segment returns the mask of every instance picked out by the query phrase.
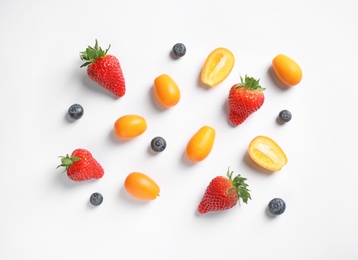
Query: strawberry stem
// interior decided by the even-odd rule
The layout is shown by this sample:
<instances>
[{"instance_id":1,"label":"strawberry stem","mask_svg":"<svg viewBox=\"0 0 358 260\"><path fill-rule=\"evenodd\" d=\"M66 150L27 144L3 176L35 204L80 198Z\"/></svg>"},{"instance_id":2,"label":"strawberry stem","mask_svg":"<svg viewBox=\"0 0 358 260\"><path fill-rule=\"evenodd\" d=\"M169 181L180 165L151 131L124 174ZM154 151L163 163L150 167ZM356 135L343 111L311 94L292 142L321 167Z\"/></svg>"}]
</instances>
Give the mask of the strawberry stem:
<instances>
[{"instance_id":1,"label":"strawberry stem","mask_svg":"<svg viewBox=\"0 0 358 260\"><path fill-rule=\"evenodd\" d=\"M111 45L105 50L104 50L100 47L99 47L97 39L95 41L95 45L94 47L88 46L88 47L85 51L81 52L80 51L80 56L81 60L85 61L85 63L81 65L81 68L87 66L97 60L98 58L103 57L106 55L111 46Z\"/></svg>"},{"instance_id":2,"label":"strawberry stem","mask_svg":"<svg viewBox=\"0 0 358 260\"><path fill-rule=\"evenodd\" d=\"M57 166L57 168L61 167L65 167L65 171L75 162L79 161L80 159L79 157L73 156L69 156L68 154L65 156L59 156L60 159L61 157L61 164Z\"/></svg>"},{"instance_id":3,"label":"strawberry stem","mask_svg":"<svg viewBox=\"0 0 358 260\"><path fill-rule=\"evenodd\" d=\"M249 90L254 90L263 91L266 89L261 87L259 82L260 80L261 79L256 80L255 78L245 75L245 79L242 78L242 76L240 76L241 83L239 83L236 87L236 88L240 88L243 87Z\"/></svg>"},{"instance_id":4,"label":"strawberry stem","mask_svg":"<svg viewBox=\"0 0 358 260\"><path fill-rule=\"evenodd\" d=\"M246 187L250 186L245 182L247 179L243 177L239 174L233 178L232 179L233 171L230 171L230 167L229 167L227 172L227 176L231 182L233 186L233 189L235 189L239 197L239 199L241 198L243 202L247 204L249 198L250 199L251 199L250 190Z\"/></svg>"}]
</instances>

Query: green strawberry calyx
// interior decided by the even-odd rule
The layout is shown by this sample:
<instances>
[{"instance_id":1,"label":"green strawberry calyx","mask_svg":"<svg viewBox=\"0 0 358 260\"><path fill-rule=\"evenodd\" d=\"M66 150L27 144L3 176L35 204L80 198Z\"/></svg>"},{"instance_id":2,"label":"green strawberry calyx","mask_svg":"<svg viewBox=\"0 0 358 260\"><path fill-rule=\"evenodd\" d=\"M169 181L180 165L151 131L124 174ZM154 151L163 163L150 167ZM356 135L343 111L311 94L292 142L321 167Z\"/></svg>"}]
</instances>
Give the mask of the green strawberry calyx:
<instances>
[{"instance_id":1,"label":"green strawberry calyx","mask_svg":"<svg viewBox=\"0 0 358 260\"><path fill-rule=\"evenodd\" d=\"M105 57L107 53L111 46L111 45L105 50L102 49L98 44L97 38L95 41L95 45L94 47L88 46L85 51L81 52L80 51L80 56L81 60L85 61L85 63L81 65L81 68L89 65L101 57Z\"/></svg>"},{"instance_id":2,"label":"green strawberry calyx","mask_svg":"<svg viewBox=\"0 0 358 260\"><path fill-rule=\"evenodd\" d=\"M250 199L251 199L250 190L246 187L250 186L245 182L247 179L243 177L239 174L233 178L233 171L230 171L230 167L229 167L227 172L227 176L232 184L233 187L230 189L235 189L237 194L238 194L239 199L241 198L243 202L247 204L249 198Z\"/></svg>"},{"instance_id":3,"label":"green strawberry calyx","mask_svg":"<svg viewBox=\"0 0 358 260\"><path fill-rule=\"evenodd\" d=\"M68 154L65 156L59 156L60 159L61 157L61 164L57 166L57 168L61 167L65 167L65 171L67 171L70 166L75 162L80 161L80 158L76 156L69 156Z\"/></svg>"},{"instance_id":4,"label":"green strawberry calyx","mask_svg":"<svg viewBox=\"0 0 358 260\"><path fill-rule=\"evenodd\" d=\"M264 91L265 89L260 86L260 79L258 79L258 80L252 77L245 75L245 79L242 78L242 76L240 76L241 83L240 83L236 85L236 89L241 88L243 88L254 91L255 90L260 91Z\"/></svg>"}]
</instances>

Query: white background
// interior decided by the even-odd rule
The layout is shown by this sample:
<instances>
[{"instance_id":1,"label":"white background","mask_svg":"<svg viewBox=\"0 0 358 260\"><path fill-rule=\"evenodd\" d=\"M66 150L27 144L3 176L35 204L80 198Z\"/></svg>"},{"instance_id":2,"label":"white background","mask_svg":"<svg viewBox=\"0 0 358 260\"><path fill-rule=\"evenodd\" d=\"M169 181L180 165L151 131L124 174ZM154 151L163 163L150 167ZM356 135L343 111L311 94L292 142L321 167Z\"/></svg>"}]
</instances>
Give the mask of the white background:
<instances>
[{"instance_id":1,"label":"white background","mask_svg":"<svg viewBox=\"0 0 358 260\"><path fill-rule=\"evenodd\" d=\"M0 259L8 260L77 259L172 259L176 260L203 259L358 259L357 124L358 1L347 1L249 1L227 0L174 1L154 0L113 1L108 0L50 1L2 0L0 11L1 56L0 61L1 84L0 103L1 118L0 139L0 189L2 197L0 211ZM118 100L88 78L79 58L79 52L94 44L96 37L103 48L112 45L110 52L120 60L127 84L127 94ZM210 180L216 176L225 175L229 165L233 171L247 177L253 200L224 212L202 215L196 213L197 206ZM239 76L247 74L260 79L265 90L265 104L242 125L234 128L227 120L227 98L230 87L239 81ZM74 183L56 166L60 163L58 156L72 152L76 147L90 150L106 171L102 180ZM275 140L287 154L288 164L279 172L269 174L253 164L247 155L247 145L256 135L266 135ZM201 68L208 54L217 47L226 47L234 53L236 61L233 71L223 83L212 89L204 88L199 81ZM185 160L184 151L188 140L203 124L216 128L217 135L212 152L204 161L194 164ZM123 188L124 179L131 171L140 171L152 177L161 187L160 197L154 201L142 202L130 197ZM301 84L289 89L283 88L272 74L271 61L280 52L298 61L303 71ZM153 79L165 72L177 82L182 94L179 104L171 109L162 109L153 97ZM148 127L144 134L130 141L119 141L113 134L113 124L118 117L130 113L138 114L146 118ZM265 213L268 202L276 196L286 200L287 208L283 215L272 219ZM71 122L66 119L67 108L74 103L81 103L86 113L79 121ZM154 154L149 151L149 142L156 135L163 136L169 145L163 153ZM171 47L178 42L185 43L187 54L177 61L170 57ZM292 121L282 126L275 122L281 109L289 109L293 115ZM96 190L104 195L104 204L95 208L89 205L89 197Z\"/></svg>"}]
</instances>

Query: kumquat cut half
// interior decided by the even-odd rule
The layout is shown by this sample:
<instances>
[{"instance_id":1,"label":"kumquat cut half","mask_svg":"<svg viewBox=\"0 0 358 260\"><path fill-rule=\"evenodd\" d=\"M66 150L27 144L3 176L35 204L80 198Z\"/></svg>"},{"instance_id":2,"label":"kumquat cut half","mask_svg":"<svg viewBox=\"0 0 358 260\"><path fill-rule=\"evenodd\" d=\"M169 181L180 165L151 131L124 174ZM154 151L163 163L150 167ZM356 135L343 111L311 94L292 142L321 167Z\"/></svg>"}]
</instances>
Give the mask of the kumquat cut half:
<instances>
[{"instance_id":1,"label":"kumquat cut half","mask_svg":"<svg viewBox=\"0 0 358 260\"><path fill-rule=\"evenodd\" d=\"M288 161L286 155L279 145L274 141L270 138L265 136L256 136L250 143L248 149L248 153L252 160L260 166L270 171L279 171L282 167L286 165Z\"/></svg>"},{"instance_id":2,"label":"kumquat cut half","mask_svg":"<svg viewBox=\"0 0 358 260\"><path fill-rule=\"evenodd\" d=\"M235 62L235 58L233 53L229 50L225 48L221 47L212 51L208 56L203 66L201 73L201 82L210 87L214 87L218 85L222 82L228 77L232 70L234 66Z\"/></svg>"}]
</instances>

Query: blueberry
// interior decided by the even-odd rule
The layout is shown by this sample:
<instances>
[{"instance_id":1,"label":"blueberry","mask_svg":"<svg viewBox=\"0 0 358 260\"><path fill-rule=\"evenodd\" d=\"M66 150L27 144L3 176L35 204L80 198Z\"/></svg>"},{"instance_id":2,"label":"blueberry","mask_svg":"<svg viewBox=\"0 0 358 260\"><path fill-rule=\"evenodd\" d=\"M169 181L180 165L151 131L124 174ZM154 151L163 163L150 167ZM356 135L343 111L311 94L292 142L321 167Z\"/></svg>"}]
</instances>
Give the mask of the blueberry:
<instances>
[{"instance_id":1,"label":"blueberry","mask_svg":"<svg viewBox=\"0 0 358 260\"><path fill-rule=\"evenodd\" d=\"M174 45L172 49L172 54L173 52L174 57L183 57L186 53L186 49L185 45L181 43L178 43Z\"/></svg>"},{"instance_id":2,"label":"blueberry","mask_svg":"<svg viewBox=\"0 0 358 260\"><path fill-rule=\"evenodd\" d=\"M94 206L99 206L103 201L103 197L100 193L97 192L93 193L90 197L90 203Z\"/></svg>"},{"instance_id":3,"label":"blueberry","mask_svg":"<svg viewBox=\"0 0 358 260\"><path fill-rule=\"evenodd\" d=\"M282 110L282 112L281 110L278 116L278 119L282 122L289 122L292 118L292 113L291 115L290 111L286 110Z\"/></svg>"},{"instance_id":4,"label":"blueberry","mask_svg":"<svg viewBox=\"0 0 358 260\"><path fill-rule=\"evenodd\" d=\"M71 118L76 120L81 118L83 115L84 114L84 110L82 106L78 104L74 104L70 106L68 110L68 113L70 117Z\"/></svg>"},{"instance_id":5,"label":"blueberry","mask_svg":"<svg viewBox=\"0 0 358 260\"><path fill-rule=\"evenodd\" d=\"M277 216L275 215L280 215L285 212L286 206L286 205L284 201L280 198L275 198L271 200L268 205L268 209L271 214Z\"/></svg>"},{"instance_id":6,"label":"blueberry","mask_svg":"<svg viewBox=\"0 0 358 260\"><path fill-rule=\"evenodd\" d=\"M151 142L151 149L156 152L161 152L165 150L166 146L166 142L164 138L158 136L158 137L153 138Z\"/></svg>"}]
</instances>

